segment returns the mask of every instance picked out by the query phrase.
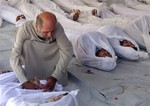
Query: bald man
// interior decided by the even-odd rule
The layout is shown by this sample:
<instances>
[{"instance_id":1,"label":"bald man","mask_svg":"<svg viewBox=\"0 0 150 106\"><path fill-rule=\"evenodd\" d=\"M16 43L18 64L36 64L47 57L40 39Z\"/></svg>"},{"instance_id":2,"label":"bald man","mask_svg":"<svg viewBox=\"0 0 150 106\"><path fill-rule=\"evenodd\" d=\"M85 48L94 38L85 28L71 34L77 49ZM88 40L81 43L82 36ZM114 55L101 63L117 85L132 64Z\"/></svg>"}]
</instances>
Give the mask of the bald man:
<instances>
[{"instance_id":1,"label":"bald man","mask_svg":"<svg viewBox=\"0 0 150 106\"><path fill-rule=\"evenodd\" d=\"M16 40L12 49L12 51L10 61L11 66L13 69L20 82L22 83L22 87L28 89L36 89L53 90L55 83L57 82L63 85L67 85L67 73L66 69L69 62L72 56L72 46L65 34L63 28L57 20L54 14L49 12L44 12L40 14L39 14L36 19L35 21L30 21L26 23L22 26L19 29L16 36ZM40 79L46 79L47 83L41 88L40 88L30 81L35 77L36 77ZM25 65L25 68L22 68L22 65Z\"/></svg>"}]
</instances>

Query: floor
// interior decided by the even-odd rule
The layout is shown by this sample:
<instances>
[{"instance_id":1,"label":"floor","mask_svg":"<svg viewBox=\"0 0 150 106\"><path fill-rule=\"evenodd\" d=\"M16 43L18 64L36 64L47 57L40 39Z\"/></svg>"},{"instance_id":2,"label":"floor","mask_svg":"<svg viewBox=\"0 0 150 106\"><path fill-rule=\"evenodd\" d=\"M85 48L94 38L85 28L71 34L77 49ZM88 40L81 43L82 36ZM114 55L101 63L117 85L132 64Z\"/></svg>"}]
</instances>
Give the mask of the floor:
<instances>
[{"instance_id":1,"label":"floor","mask_svg":"<svg viewBox=\"0 0 150 106\"><path fill-rule=\"evenodd\" d=\"M69 90L80 89L79 93L77 97L80 106L137 106L135 105L142 106L149 106L150 102L150 82L150 59L144 60L134 61L130 61L119 59L117 62L117 67L111 72L106 72L81 65L75 58L73 58L70 63L68 68L69 72L69 82L68 86L65 87L64 90ZM11 70L11 68L9 64L9 60L11 52L11 49L15 40L15 34L17 30L17 28L13 25L6 22L4 22L2 28L0 28L0 71L5 70Z\"/></svg>"}]
</instances>

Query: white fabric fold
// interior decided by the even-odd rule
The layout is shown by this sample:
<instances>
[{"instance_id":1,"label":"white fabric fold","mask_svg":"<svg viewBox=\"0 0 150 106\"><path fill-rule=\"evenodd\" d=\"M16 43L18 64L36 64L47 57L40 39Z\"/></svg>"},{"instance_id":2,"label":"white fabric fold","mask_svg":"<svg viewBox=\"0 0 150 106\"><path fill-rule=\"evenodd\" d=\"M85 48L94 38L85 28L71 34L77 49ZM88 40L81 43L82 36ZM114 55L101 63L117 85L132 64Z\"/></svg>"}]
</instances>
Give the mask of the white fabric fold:
<instances>
[{"instance_id":1,"label":"white fabric fold","mask_svg":"<svg viewBox=\"0 0 150 106\"><path fill-rule=\"evenodd\" d=\"M21 85L18 80L14 72L7 72L9 73L0 74L0 106L5 106L9 98L19 96L26 94L33 94L43 92L43 90L36 90L22 89ZM61 85L57 83L56 84L54 88L54 91L61 91L63 89L62 85ZM43 81L45 80L42 80L39 82L46 83L46 81L47 80Z\"/></svg>"},{"instance_id":2,"label":"white fabric fold","mask_svg":"<svg viewBox=\"0 0 150 106\"><path fill-rule=\"evenodd\" d=\"M73 47L74 49L75 55L77 59L81 64L95 68L105 71L109 71L114 69L116 66L116 61L117 57L116 57L114 52L108 41L105 36L101 33L97 32L88 32L83 34L78 38L76 43L73 43ZM108 57L98 57L95 55L96 51L96 48L100 49L102 48L108 51L112 56L112 58Z\"/></svg>"},{"instance_id":3,"label":"white fabric fold","mask_svg":"<svg viewBox=\"0 0 150 106\"><path fill-rule=\"evenodd\" d=\"M132 39L124 32L123 31L123 30L118 27L114 25L105 25L107 26L103 26L97 30L106 35L111 45L115 51L116 53L119 57L124 58L130 60L137 60L143 58L141 59L145 58L148 58L148 56L149 58L148 53L144 52L141 52L137 43ZM125 47L120 45L120 41L124 41L122 40L127 40L132 42L132 44L134 44L137 49L138 50L136 50L131 47Z\"/></svg>"},{"instance_id":4,"label":"white fabric fold","mask_svg":"<svg viewBox=\"0 0 150 106\"><path fill-rule=\"evenodd\" d=\"M126 6L122 4L111 4L110 7L115 13L125 16L129 18L134 19L141 16L146 16L144 15L149 16L150 16L150 13L146 11L138 10L133 9Z\"/></svg>"},{"instance_id":5,"label":"white fabric fold","mask_svg":"<svg viewBox=\"0 0 150 106\"><path fill-rule=\"evenodd\" d=\"M150 11L150 5L148 4L144 4L143 1L137 0L125 0L125 4L129 7L133 8L134 9L146 11L148 11L146 12Z\"/></svg>"},{"instance_id":6,"label":"white fabric fold","mask_svg":"<svg viewBox=\"0 0 150 106\"><path fill-rule=\"evenodd\" d=\"M75 93L77 91L70 91L72 92L65 91L61 91L59 92L44 92L33 94L22 95L20 96L10 98L7 103L6 106L78 106L78 103L75 96L76 96ZM58 101L50 102L49 103L49 99L53 97L54 96L56 96L61 95L66 93L67 92L68 94L64 96L60 99Z\"/></svg>"},{"instance_id":7,"label":"white fabric fold","mask_svg":"<svg viewBox=\"0 0 150 106\"><path fill-rule=\"evenodd\" d=\"M17 23L16 22L16 18L17 16L22 14L23 13L18 10L14 8L7 5L0 5L0 15L2 18L4 20L13 24Z\"/></svg>"},{"instance_id":8,"label":"white fabric fold","mask_svg":"<svg viewBox=\"0 0 150 106\"><path fill-rule=\"evenodd\" d=\"M149 43L150 39L150 32L149 34L150 30L150 18L147 16L142 16L138 18L131 22L132 23L127 24L125 28L124 29L125 32L133 39L138 43L140 47L145 48L146 48L147 52L150 53L150 41Z\"/></svg>"}]
</instances>

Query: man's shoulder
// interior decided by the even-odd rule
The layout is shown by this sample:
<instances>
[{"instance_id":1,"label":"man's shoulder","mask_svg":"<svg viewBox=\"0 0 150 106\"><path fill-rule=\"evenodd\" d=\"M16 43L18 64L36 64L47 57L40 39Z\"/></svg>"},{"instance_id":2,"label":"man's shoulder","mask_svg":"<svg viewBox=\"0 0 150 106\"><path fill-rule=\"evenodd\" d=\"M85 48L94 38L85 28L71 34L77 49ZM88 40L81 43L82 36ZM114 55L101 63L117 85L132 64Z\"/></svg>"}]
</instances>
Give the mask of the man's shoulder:
<instances>
[{"instance_id":1,"label":"man's shoulder","mask_svg":"<svg viewBox=\"0 0 150 106\"><path fill-rule=\"evenodd\" d=\"M62 32L64 30L62 25L58 22L57 22L55 31L56 30L58 32Z\"/></svg>"},{"instance_id":2,"label":"man's shoulder","mask_svg":"<svg viewBox=\"0 0 150 106\"><path fill-rule=\"evenodd\" d=\"M22 26L25 27L32 27L33 25L33 21L29 21L27 22Z\"/></svg>"},{"instance_id":3,"label":"man's shoulder","mask_svg":"<svg viewBox=\"0 0 150 106\"><path fill-rule=\"evenodd\" d=\"M29 21L27 22L20 27L19 30L26 31L24 32L32 30L33 26L33 21Z\"/></svg>"}]
</instances>

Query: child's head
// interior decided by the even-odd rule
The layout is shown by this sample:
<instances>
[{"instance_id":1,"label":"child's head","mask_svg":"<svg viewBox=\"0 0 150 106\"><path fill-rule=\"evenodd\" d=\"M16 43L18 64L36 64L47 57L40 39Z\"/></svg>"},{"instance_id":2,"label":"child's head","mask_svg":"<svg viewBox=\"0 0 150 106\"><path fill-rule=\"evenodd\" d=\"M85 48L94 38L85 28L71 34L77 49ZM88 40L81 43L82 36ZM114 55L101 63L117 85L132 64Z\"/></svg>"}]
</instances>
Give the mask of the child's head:
<instances>
[{"instance_id":1,"label":"child's head","mask_svg":"<svg viewBox=\"0 0 150 106\"><path fill-rule=\"evenodd\" d=\"M96 56L99 57L112 57L112 55L106 50L102 48L103 49L99 49L96 53Z\"/></svg>"}]
</instances>

